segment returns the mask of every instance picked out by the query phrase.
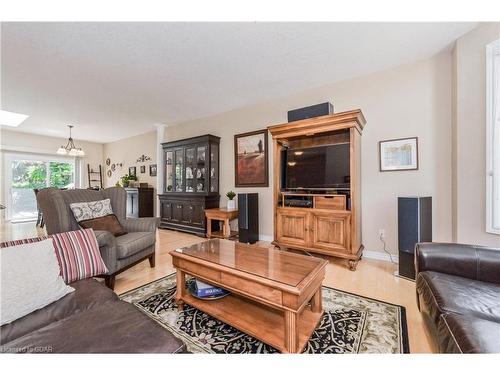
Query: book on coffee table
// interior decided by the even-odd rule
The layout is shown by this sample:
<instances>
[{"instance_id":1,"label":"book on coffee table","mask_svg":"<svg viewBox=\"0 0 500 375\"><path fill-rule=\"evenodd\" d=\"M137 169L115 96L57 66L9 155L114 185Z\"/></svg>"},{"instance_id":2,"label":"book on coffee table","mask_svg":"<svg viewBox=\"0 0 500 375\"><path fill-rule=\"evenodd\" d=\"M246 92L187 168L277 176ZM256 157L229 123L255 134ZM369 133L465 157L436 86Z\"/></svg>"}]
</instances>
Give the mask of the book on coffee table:
<instances>
[{"instance_id":1,"label":"book on coffee table","mask_svg":"<svg viewBox=\"0 0 500 375\"><path fill-rule=\"evenodd\" d=\"M196 279L194 283L194 290L196 294L196 296L201 298L206 297L215 297L227 294L227 291L219 287L208 284Z\"/></svg>"}]
</instances>

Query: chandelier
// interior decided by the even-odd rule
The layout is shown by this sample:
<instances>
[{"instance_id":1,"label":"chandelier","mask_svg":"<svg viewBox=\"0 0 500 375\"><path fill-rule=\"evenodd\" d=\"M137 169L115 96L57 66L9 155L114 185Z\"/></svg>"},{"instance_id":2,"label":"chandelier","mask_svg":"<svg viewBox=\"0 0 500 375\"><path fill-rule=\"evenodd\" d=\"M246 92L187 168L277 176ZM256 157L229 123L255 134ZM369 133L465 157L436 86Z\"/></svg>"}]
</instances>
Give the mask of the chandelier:
<instances>
[{"instance_id":1,"label":"chandelier","mask_svg":"<svg viewBox=\"0 0 500 375\"><path fill-rule=\"evenodd\" d=\"M67 146L62 146L57 150L57 154L62 155L66 155L78 157L81 157L85 155L84 151L80 148L77 148L74 143L72 136L72 130L73 126L72 125L68 125L70 132L70 136L66 145Z\"/></svg>"}]
</instances>

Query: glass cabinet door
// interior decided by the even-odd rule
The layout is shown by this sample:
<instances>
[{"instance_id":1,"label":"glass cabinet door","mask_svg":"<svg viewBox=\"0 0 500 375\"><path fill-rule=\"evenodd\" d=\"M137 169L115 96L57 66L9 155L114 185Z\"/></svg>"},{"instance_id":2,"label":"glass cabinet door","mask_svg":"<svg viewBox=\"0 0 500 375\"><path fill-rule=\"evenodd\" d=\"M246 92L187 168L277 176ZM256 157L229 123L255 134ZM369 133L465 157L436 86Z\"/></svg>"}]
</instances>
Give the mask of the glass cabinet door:
<instances>
[{"instance_id":1,"label":"glass cabinet door","mask_svg":"<svg viewBox=\"0 0 500 375\"><path fill-rule=\"evenodd\" d=\"M206 146L197 146L196 165L196 187L195 192L206 192L206 177L207 173L206 168Z\"/></svg>"},{"instance_id":2,"label":"glass cabinet door","mask_svg":"<svg viewBox=\"0 0 500 375\"><path fill-rule=\"evenodd\" d=\"M211 144L210 151L211 149L210 156L210 192L218 192L219 188L218 173L218 160L219 158L218 153L219 155L218 145L214 144Z\"/></svg>"},{"instance_id":3,"label":"glass cabinet door","mask_svg":"<svg viewBox=\"0 0 500 375\"><path fill-rule=\"evenodd\" d=\"M196 171L195 164L195 148L186 148L186 159L185 164L186 162L185 173L185 192L194 192L195 184L195 175Z\"/></svg>"},{"instance_id":4,"label":"glass cabinet door","mask_svg":"<svg viewBox=\"0 0 500 375\"><path fill-rule=\"evenodd\" d=\"M165 175L166 185L164 188L166 192L170 192L173 191L173 178L174 180L173 171L174 167L173 162L173 151L166 151L165 154Z\"/></svg>"},{"instance_id":5,"label":"glass cabinet door","mask_svg":"<svg viewBox=\"0 0 500 375\"><path fill-rule=\"evenodd\" d=\"M183 153L184 149L177 149L179 150L175 150L175 185L174 187L176 192L182 192L183 190L183 164L184 166Z\"/></svg>"}]
</instances>

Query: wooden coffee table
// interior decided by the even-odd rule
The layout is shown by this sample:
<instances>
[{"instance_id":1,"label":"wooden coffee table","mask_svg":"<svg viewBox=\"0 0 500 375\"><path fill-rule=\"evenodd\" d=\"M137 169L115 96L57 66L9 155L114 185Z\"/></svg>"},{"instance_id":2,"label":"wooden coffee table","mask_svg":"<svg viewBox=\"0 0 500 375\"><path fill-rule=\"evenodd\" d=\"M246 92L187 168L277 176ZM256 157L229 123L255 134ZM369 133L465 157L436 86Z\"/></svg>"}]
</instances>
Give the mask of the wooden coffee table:
<instances>
[{"instance_id":1,"label":"wooden coffee table","mask_svg":"<svg viewBox=\"0 0 500 375\"><path fill-rule=\"evenodd\" d=\"M170 252L177 271L177 290L176 299L182 309L182 304L186 303L264 342L285 353L297 353L302 351L321 318L323 313L321 287L327 261L318 258L259 247L221 239L214 239ZM193 276L211 284L216 285L231 291L231 295L218 300L201 300L192 296L185 288L186 274Z\"/></svg>"}]
</instances>

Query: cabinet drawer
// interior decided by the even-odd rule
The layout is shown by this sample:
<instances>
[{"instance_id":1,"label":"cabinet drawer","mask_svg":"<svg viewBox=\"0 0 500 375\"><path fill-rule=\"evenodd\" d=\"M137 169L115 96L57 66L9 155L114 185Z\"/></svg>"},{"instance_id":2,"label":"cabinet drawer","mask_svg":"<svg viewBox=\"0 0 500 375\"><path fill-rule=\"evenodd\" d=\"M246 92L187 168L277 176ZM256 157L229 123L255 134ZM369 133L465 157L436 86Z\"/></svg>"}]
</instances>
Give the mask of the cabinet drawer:
<instances>
[{"instance_id":1,"label":"cabinet drawer","mask_svg":"<svg viewBox=\"0 0 500 375\"><path fill-rule=\"evenodd\" d=\"M341 210L346 210L346 195L338 195L336 196L320 196L314 197L314 208L318 209Z\"/></svg>"},{"instance_id":2,"label":"cabinet drawer","mask_svg":"<svg viewBox=\"0 0 500 375\"><path fill-rule=\"evenodd\" d=\"M282 304L282 293L281 291L259 283L249 280L238 277L228 274L221 272L221 283L232 289L246 293L280 305Z\"/></svg>"},{"instance_id":3,"label":"cabinet drawer","mask_svg":"<svg viewBox=\"0 0 500 375\"><path fill-rule=\"evenodd\" d=\"M216 282L221 282L221 275L220 271L201 266L200 266L195 263L190 262L183 259L179 259L174 262L174 266L180 269L193 276L197 276L206 280Z\"/></svg>"}]
</instances>

